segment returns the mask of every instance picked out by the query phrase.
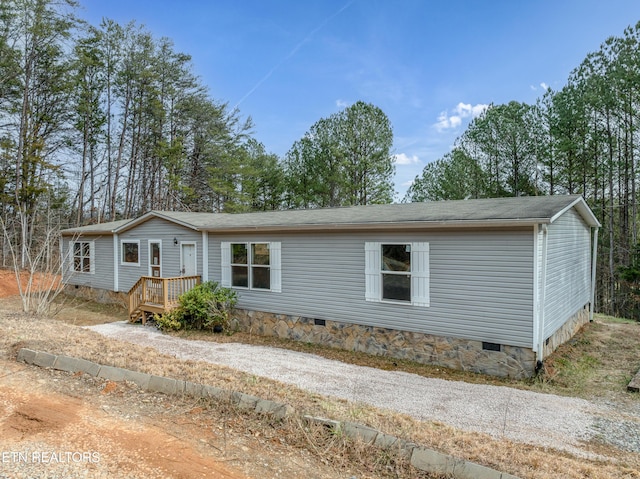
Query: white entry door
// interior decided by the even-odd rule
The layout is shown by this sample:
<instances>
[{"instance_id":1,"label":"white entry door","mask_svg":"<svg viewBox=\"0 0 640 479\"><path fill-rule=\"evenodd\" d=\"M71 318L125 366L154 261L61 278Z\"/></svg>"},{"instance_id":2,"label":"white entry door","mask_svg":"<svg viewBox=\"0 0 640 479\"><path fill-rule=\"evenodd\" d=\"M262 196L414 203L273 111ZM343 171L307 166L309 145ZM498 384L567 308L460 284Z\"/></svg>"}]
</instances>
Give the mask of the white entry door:
<instances>
[{"instance_id":1,"label":"white entry door","mask_svg":"<svg viewBox=\"0 0 640 479\"><path fill-rule=\"evenodd\" d=\"M183 276L193 276L197 274L196 261L196 247L195 243L181 243L181 262L182 266L181 271Z\"/></svg>"}]
</instances>

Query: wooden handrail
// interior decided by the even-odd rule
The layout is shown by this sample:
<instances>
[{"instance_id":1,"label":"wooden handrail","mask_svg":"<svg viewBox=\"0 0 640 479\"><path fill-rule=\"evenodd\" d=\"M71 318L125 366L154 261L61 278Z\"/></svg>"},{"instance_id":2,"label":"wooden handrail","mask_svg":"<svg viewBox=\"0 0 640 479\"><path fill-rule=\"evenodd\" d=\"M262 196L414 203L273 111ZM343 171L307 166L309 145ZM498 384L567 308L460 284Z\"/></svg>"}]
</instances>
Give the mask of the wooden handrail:
<instances>
[{"instance_id":1,"label":"wooden handrail","mask_svg":"<svg viewBox=\"0 0 640 479\"><path fill-rule=\"evenodd\" d=\"M140 304L144 302L143 294L144 294L143 282L145 277L141 277L128 292L129 306L129 316L138 309Z\"/></svg>"},{"instance_id":2,"label":"wooden handrail","mask_svg":"<svg viewBox=\"0 0 640 479\"><path fill-rule=\"evenodd\" d=\"M160 308L165 312L175 308L179 303L179 297L183 294L199 284L201 280L200 276L187 276L164 278L160 278L149 276L141 276L128 293L129 301L129 313L130 317L145 306L152 306L155 308Z\"/></svg>"}]
</instances>

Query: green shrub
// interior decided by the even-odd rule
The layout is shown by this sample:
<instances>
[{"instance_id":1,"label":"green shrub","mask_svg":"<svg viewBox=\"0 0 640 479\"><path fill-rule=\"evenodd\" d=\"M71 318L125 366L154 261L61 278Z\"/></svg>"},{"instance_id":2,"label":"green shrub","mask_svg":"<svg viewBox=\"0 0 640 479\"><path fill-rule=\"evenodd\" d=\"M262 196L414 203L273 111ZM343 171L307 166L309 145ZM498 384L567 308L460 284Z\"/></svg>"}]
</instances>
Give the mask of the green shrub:
<instances>
[{"instance_id":1,"label":"green shrub","mask_svg":"<svg viewBox=\"0 0 640 479\"><path fill-rule=\"evenodd\" d=\"M193 329L198 330L214 330L217 326L223 330L228 329L231 313L237 302L237 293L229 288L222 287L216 282L209 281L198 285L180 296L178 308L164 315L156 322L159 328L165 330Z\"/></svg>"},{"instance_id":2,"label":"green shrub","mask_svg":"<svg viewBox=\"0 0 640 479\"><path fill-rule=\"evenodd\" d=\"M176 310L168 312L161 315L156 313L153 317L155 322L158 329L165 330L169 330L176 331L182 329L183 325L177 317Z\"/></svg>"}]
</instances>

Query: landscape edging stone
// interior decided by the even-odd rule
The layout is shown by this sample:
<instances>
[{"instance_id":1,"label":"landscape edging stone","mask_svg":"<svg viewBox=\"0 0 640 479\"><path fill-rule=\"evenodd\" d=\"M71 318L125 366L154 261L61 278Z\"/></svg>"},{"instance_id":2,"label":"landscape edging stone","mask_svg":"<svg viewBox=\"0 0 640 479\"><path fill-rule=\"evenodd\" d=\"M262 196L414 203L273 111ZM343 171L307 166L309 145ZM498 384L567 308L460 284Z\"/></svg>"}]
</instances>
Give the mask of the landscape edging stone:
<instances>
[{"instance_id":1,"label":"landscape edging stone","mask_svg":"<svg viewBox=\"0 0 640 479\"><path fill-rule=\"evenodd\" d=\"M105 366L82 359L22 348L18 352L16 360L28 364L69 372L83 372L94 377L99 377L114 381L131 381L143 389L168 395L185 394L195 397L225 399L244 409L252 409L261 414L270 414L279 419L292 416L297 412L289 405L259 398L239 392L230 391L213 386L203 385L187 381L173 379L110 366ZM309 415L302 415L302 420L324 426L353 438L362 440L382 449L396 449L409 460L412 466L425 472L450 474L457 479L519 479L518 477L430 449L424 448L364 425L347 421L343 422Z\"/></svg>"}]
</instances>

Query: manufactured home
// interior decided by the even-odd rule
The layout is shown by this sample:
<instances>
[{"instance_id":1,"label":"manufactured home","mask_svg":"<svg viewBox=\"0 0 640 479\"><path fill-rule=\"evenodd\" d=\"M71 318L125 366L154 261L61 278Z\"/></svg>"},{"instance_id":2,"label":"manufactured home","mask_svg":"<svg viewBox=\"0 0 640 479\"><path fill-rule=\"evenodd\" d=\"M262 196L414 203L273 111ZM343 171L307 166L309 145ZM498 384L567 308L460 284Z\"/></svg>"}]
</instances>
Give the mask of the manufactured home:
<instances>
[{"instance_id":1,"label":"manufactured home","mask_svg":"<svg viewBox=\"0 0 640 479\"><path fill-rule=\"evenodd\" d=\"M593 317L595 261L599 223L581 195L468 200L233 214L152 211L134 219L68 229L62 232L62 247L70 265L65 275L66 288L72 294L89 294L98 299L121 298L129 305L132 320L144 318L145 312L161 311L174 305L179 294L201 281L216 281L239 292L235 327L252 332L502 376L525 377L532 375L547 355Z\"/></svg>"}]
</instances>

